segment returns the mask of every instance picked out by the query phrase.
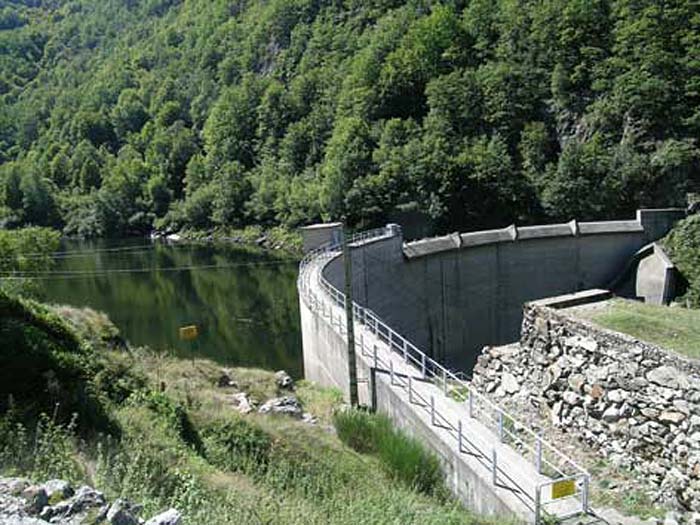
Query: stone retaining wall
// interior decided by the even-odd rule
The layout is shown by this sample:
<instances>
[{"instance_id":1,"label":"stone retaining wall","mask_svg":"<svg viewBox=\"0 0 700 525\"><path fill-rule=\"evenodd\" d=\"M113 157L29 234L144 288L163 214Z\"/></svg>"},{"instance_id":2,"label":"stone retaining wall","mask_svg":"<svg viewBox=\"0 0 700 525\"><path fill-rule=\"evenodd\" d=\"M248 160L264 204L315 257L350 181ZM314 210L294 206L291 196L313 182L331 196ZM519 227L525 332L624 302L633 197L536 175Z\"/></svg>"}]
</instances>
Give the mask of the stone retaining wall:
<instances>
[{"instance_id":1,"label":"stone retaining wall","mask_svg":"<svg viewBox=\"0 0 700 525\"><path fill-rule=\"evenodd\" d=\"M474 382L497 397L515 396L549 410L553 423L587 443L614 464L635 469L646 481L659 488L660 500L689 510L700 511L700 362L690 360L620 333L609 331L546 306L530 303L525 306L520 345L497 348L485 348L474 370Z\"/></svg>"}]
</instances>

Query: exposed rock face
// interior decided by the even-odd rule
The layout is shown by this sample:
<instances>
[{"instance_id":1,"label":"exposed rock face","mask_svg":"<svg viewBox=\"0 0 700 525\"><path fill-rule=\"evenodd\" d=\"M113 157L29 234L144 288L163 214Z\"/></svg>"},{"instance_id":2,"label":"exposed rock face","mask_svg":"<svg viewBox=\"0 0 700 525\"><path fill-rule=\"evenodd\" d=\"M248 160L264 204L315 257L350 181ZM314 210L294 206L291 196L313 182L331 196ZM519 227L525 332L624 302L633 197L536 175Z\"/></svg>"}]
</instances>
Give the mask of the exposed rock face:
<instances>
[{"instance_id":1,"label":"exposed rock face","mask_svg":"<svg viewBox=\"0 0 700 525\"><path fill-rule=\"evenodd\" d=\"M41 485L33 484L28 480L21 478L0 478L0 523L4 525L40 525L49 523L61 525L84 525L98 523L113 525L140 525L145 522L137 517L141 508L124 499L118 499L110 504L102 493L88 486L82 486L75 492L68 482L61 480L51 480ZM177 525L181 519L180 513L173 508L152 518L147 523L151 525Z\"/></svg>"},{"instance_id":2,"label":"exposed rock face","mask_svg":"<svg viewBox=\"0 0 700 525\"><path fill-rule=\"evenodd\" d=\"M659 500L683 510L700 511L700 364L624 335L605 330L552 309L534 305L526 305L520 345L483 350L474 371L474 381L481 389L498 397L507 396L550 409L552 421L596 449L612 463L634 469L659 491Z\"/></svg>"}]
</instances>

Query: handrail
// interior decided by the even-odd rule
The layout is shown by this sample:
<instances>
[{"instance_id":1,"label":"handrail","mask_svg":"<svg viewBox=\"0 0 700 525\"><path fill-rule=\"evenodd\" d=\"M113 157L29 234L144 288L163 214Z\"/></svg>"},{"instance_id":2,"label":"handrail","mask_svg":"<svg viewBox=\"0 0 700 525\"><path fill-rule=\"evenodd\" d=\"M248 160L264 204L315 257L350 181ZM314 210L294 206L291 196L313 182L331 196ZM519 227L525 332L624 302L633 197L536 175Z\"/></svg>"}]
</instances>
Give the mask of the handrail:
<instances>
[{"instance_id":1,"label":"handrail","mask_svg":"<svg viewBox=\"0 0 700 525\"><path fill-rule=\"evenodd\" d=\"M504 409L477 391L473 385L426 354L384 322L374 311L353 302L353 313L356 321L388 346L391 351L397 353L420 371L419 379L436 381L442 388L443 394L456 400L465 402L469 417L474 418L498 434L502 442L527 459L530 455L538 473L551 479L534 487L521 488L497 463L495 455L491 460L488 453L471 444L477 457L486 459L494 480L506 478L527 498L526 505L533 510L537 524L549 505L562 499L542 500L542 489L555 483L573 479L575 483L575 491L570 497L579 497L581 504L579 511L567 514L567 516L588 512L588 491L590 475L587 471L528 426L519 421ZM322 274L323 263L340 255L340 243L328 243L306 254L300 264L298 286L307 305L314 310L320 310L323 317L328 315L331 326L337 324L338 332L343 336L345 327L340 314L333 318L333 304L345 308L345 295L328 281ZM347 240L350 245L392 236L399 232L398 227L393 225L352 235ZM314 292L310 281L312 273L307 270L312 263L321 265L315 283L330 298L331 304ZM460 429L461 421L456 425L440 414L433 408L433 413L444 420L450 433L454 433L459 441L460 453L464 437ZM394 382L393 363L388 363L391 368L392 386L408 388L410 400L415 393L411 391L411 383L407 380L403 384ZM367 355L362 338L359 343L362 354ZM375 353L375 362L381 361Z\"/></svg>"}]
</instances>

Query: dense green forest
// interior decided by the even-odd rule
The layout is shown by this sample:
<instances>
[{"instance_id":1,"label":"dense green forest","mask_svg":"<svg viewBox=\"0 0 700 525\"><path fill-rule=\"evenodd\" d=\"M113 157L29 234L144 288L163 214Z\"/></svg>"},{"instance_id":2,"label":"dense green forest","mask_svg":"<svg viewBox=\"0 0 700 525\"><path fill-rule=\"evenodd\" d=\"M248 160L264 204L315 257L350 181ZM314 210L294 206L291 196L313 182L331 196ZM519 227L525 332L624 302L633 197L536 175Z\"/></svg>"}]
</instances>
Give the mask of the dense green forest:
<instances>
[{"instance_id":1,"label":"dense green forest","mask_svg":"<svg viewBox=\"0 0 700 525\"><path fill-rule=\"evenodd\" d=\"M437 230L467 229L518 222L629 216L637 206L683 205L685 192L700 181L700 10L695 0L296 0L0 0L0 222L8 227L26 224L61 227L67 233L87 236L143 233L154 227L181 228L239 227L251 224L294 226L314 220L344 217L359 228L410 213L429 217Z\"/></svg>"}]
</instances>

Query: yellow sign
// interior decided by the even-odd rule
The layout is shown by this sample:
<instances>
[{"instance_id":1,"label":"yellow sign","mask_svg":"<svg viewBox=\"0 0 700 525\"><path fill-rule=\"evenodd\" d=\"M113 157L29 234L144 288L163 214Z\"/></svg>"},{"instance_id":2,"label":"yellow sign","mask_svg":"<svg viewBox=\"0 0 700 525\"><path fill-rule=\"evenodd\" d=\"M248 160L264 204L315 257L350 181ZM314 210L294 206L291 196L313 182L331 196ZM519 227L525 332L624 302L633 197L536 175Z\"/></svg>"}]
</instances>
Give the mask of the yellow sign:
<instances>
[{"instance_id":1,"label":"yellow sign","mask_svg":"<svg viewBox=\"0 0 700 525\"><path fill-rule=\"evenodd\" d=\"M576 492L576 483L574 478L569 480L565 480L554 482L552 486L551 498L554 500L574 495Z\"/></svg>"},{"instance_id":2,"label":"yellow sign","mask_svg":"<svg viewBox=\"0 0 700 525\"><path fill-rule=\"evenodd\" d=\"M194 340L198 337L199 333L198 327L195 325L191 325L189 326L184 326L179 329L179 335L181 340L190 341Z\"/></svg>"}]
</instances>

